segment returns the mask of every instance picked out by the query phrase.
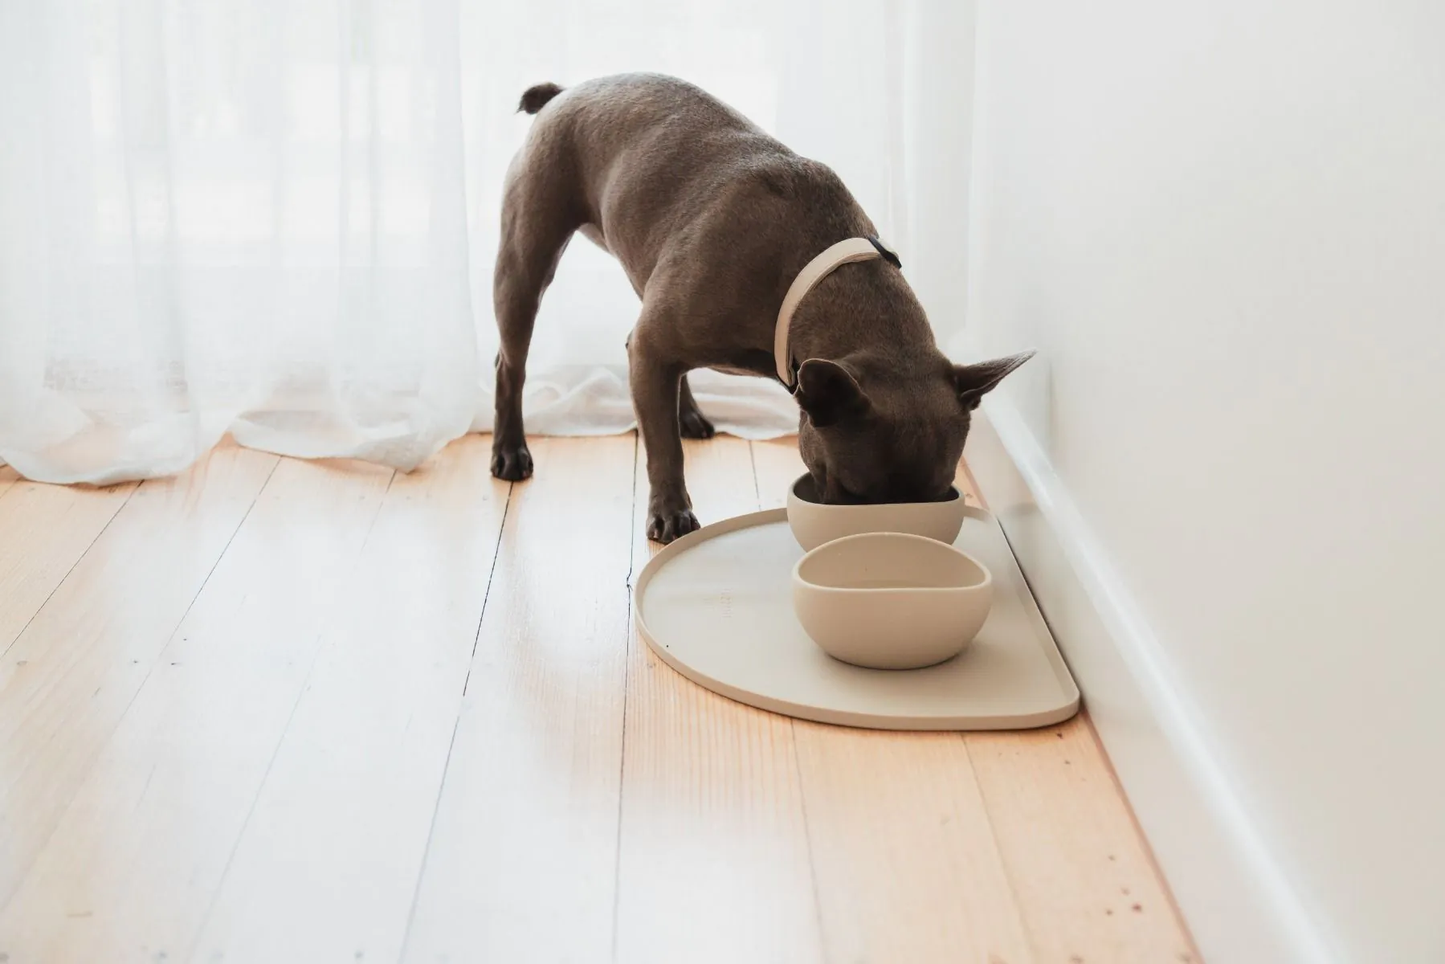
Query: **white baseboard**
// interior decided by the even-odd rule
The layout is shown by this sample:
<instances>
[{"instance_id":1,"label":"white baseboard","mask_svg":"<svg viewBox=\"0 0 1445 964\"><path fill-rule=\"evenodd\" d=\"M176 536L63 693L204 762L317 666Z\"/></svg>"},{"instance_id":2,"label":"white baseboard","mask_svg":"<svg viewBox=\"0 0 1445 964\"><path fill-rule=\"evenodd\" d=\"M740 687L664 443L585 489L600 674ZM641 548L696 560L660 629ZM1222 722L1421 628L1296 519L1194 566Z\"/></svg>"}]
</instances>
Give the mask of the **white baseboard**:
<instances>
[{"instance_id":1,"label":"white baseboard","mask_svg":"<svg viewBox=\"0 0 1445 964\"><path fill-rule=\"evenodd\" d=\"M975 417L967 452L968 463L1003 526L1024 573L1084 695L1085 704L1145 834L1206 961L1216 964L1311 964L1336 960L1321 929L1307 912L1236 791L1198 713L1190 705L1187 685L1172 674L1160 646L1036 439L1011 403L1003 396L990 396Z\"/></svg>"}]
</instances>

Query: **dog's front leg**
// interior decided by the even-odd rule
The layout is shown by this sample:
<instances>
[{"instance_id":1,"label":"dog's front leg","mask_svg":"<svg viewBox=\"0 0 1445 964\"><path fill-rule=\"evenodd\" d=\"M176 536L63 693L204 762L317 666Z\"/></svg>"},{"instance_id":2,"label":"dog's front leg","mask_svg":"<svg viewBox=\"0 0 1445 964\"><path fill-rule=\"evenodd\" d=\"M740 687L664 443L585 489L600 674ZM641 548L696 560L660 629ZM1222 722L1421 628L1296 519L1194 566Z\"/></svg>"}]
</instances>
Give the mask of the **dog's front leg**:
<instances>
[{"instance_id":1,"label":"dog's front leg","mask_svg":"<svg viewBox=\"0 0 1445 964\"><path fill-rule=\"evenodd\" d=\"M684 460L679 421L680 384L686 368L667 356L664 350L649 337L642 323L628 342L630 383L633 402L645 450L650 492L648 508L647 532L649 539L666 544L697 529L699 525L693 513L684 478Z\"/></svg>"}]
</instances>

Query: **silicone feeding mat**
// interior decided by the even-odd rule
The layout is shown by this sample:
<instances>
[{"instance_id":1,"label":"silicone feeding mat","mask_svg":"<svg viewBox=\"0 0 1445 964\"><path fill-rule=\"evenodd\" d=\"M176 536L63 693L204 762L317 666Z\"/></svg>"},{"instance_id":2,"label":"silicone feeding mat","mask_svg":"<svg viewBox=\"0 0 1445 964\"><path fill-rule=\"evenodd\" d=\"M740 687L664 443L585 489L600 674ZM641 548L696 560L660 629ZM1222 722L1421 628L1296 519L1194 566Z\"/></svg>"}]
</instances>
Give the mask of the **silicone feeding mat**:
<instances>
[{"instance_id":1,"label":"silicone feeding mat","mask_svg":"<svg viewBox=\"0 0 1445 964\"><path fill-rule=\"evenodd\" d=\"M1040 727L1066 720L1077 712L1080 694L1024 581L998 521L987 511L971 508L955 545L989 567L994 579L994 604L988 619L969 648L953 660L921 670L868 670L834 660L815 645L797 621L792 607L791 571L803 554L788 526L785 509L753 513L710 525L669 545L652 558L637 577L633 608L639 633L667 664L695 683L737 701L781 714L826 723L890 730L990 730Z\"/></svg>"}]
</instances>

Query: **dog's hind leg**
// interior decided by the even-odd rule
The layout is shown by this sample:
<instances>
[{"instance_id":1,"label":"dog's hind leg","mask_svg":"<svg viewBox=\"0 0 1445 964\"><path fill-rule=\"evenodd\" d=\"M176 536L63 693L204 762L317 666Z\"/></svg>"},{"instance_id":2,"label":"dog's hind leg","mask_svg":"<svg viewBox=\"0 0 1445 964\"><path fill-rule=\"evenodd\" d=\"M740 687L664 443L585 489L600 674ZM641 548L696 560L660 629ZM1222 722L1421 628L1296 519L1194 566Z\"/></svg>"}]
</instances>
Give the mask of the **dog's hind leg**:
<instances>
[{"instance_id":1,"label":"dog's hind leg","mask_svg":"<svg viewBox=\"0 0 1445 964\"><path fill-rule=\"evenodd\" d=\"M521 409L527 357L542 294L553 279L561 255L577 225L567 186L567 172L553 169L542 151L533 151L529 158L519 158L507 182L503 201L501 237L494 274L494 309L501 342L496 362L495 420L491 472L497 478L513 481L529 478L534 467L526 441Z\"/></svg>"},{"instance_id":2,"label":"dog's hind leg","mask_svg":"<svg viewBox=\"0 0 1445 964\"><path fill-rule=\"evenodd\" d=\"M711 439L716 433L715 426L700 410L691 392L687 376L681 379L679 403L679 421L681 436L687 439Z\"/></svg>"}]
</instances>

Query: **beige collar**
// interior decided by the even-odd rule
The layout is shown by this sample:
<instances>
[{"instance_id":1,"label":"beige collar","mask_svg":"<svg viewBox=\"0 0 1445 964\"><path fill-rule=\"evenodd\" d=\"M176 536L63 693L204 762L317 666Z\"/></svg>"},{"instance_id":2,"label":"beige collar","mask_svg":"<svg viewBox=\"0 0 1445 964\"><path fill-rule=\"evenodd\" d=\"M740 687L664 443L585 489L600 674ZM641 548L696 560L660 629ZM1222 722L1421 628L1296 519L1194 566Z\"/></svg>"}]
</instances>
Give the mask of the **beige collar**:
<instances>
[{"instance_id":1,"label":"beige collar","mask_svg":"<svg viewBox=\"0 0 1445 964\"><path fill-rule=\"evenodd\" d=\"M789 330L792 317L804 297L829 274L842 265L885 257L895 265L899 264L896 256L879 242L861 237L854 237L834 244L812 259L799 273L788 290L780 308L776 324L774 350L777 375L786 387L794 388L793 368L789 351Z\"/></svg>"}]
</instances>

